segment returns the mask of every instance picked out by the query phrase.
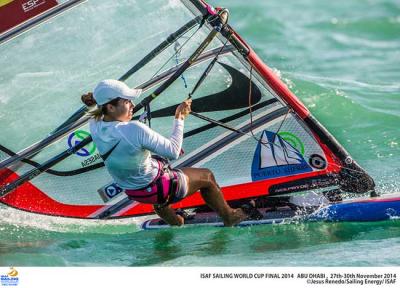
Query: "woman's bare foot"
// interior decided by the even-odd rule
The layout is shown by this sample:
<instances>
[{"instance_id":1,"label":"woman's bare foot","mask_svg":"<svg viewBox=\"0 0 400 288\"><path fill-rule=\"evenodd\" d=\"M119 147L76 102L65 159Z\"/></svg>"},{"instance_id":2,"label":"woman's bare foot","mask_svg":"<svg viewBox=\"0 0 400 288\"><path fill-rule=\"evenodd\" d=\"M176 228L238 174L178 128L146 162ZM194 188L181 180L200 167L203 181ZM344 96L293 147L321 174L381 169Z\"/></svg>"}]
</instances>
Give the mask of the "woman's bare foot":
<instances>
[{"instance_id":1,"label":"woman's bare foot","mask_svg":"<svg viewBox=\"0 0 400 288\"><path fill-rule=\"evenodd\" d=\"M232 209L230 214L228 218L227 216L227 219L224 219L224 226L229 227L233 226L247 219L248 217L248 215L240 208L236 209Z\"/></svg>"},{"instance_id":2,"label":"woman's bare foot","mask_svg":"<svg viewBox=\"0 0 400 288\"><path fill-rule=\"evenodd\" d=\"M225 226L233 226L247 219L258 220L262 219L263 217L262 213L261 212L257 210L255 201L253 200L252 200L247 203L243 204L240 209L232 209L231 216L230 220L226 221L224 221Z\"/></svg>"}]
</instances>

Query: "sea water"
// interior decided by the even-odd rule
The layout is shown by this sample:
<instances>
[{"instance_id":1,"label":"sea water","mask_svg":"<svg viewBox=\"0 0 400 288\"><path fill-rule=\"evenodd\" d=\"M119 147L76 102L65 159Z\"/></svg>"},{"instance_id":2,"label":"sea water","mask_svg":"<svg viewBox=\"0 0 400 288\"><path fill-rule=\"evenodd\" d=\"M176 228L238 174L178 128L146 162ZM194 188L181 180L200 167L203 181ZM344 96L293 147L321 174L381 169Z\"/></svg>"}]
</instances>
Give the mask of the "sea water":
<instances>
[{"instance_id":1,"label":"sea water","mask_svg":"<svg viewBox=\"0 0 400 288\"><path fill-rule=\"evenodd\" d=\"M400 191L400 1L396 0L340 1L303 0L299 1L241 1L213 0L212 4L229 8L231 15L229 21L321 122L375 179L378 192L388 194ZM138 227L140 219L127 219L115 221L85 221L30 214L2 206L0 210L0 266L341 266L398 266L400 261L396 252L400 251L400 219L371 223L303 223L237 228L198 227L160 231L141 231ZM0 98L1 108L0 112L1 140L7 140L17 151L41 139L80 106L76 92L90 91L98 78L117 77L143 55L137 52L157 42L155 35L148 35L144 26L121 27L121 19L129 17L152 17L154 25L169 25L172 31L177 28L171 23L157 23L157 14L167 10L174 17L180 17L171 12L174 1L99 1L79 6L57 19L63 25L55 26L51 21L1 46L0 65ZM138 84L143 80L140 75L129 84ZM75 25L79 25L80 34L76 34Z\"/></svg>"}]
</instances>

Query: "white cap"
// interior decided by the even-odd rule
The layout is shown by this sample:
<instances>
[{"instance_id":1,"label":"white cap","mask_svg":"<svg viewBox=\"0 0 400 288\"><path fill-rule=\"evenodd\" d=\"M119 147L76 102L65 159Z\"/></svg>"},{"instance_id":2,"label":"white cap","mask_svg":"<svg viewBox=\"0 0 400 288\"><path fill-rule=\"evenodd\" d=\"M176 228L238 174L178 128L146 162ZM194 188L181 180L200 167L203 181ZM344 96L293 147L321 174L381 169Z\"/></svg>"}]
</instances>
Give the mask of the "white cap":
<instances>
[{"instance_id":1,"label":"white cap","mask_svg":"<svg viewBox=\"0 0 400 288\"><path fill-rule=\"evenodd\" d=\"M121 98L129 100L133 100L139 97L142 91L141 89L132 89L128 87L125 83L120 81L111 79L101 81L94 90L93 95L96 102L99 106L107 103L116 98Z\"/></svg>"}]
</instances>

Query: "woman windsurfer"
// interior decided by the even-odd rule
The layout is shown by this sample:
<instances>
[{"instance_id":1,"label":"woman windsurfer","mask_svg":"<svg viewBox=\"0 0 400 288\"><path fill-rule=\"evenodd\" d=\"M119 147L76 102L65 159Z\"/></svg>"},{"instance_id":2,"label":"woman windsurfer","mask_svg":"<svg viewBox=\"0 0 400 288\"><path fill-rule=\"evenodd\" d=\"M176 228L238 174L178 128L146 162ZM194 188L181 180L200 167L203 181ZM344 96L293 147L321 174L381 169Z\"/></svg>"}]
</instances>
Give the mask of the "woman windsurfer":
<instances>
[{"instance_id":1,"label":"woman windsurfer","mask_svg":"<svg viewBox=\"0 0 400 288\"><path fill-rule=\"evenodd\" d=\"M134 104L130 102L141 94L141 90L129 88L125 83L115 80L104 80L97 85L93 94L89 93L82 96L82 100L88 107L97 104L97 109L91 112L90 129L93 140L102 156L106 167L116 183L123 189L130 199L143 203L149 203L154 205L155 212L170 225L184 225L184 218L176 213L171 205L199 191L206 204L216 212L223 220L225 226L232 226L247 218L247 214L242 208L234 209L227 204L215 179L213 174L209 169L201 168L192 168L172 169L159 157L152 156L151 152L159 156L171 159L177 159L180 155L183 139L184 120L189 114L191 110L191 100L186 100L177 107L173 124L173 130L169 140L138 121L132 121Z\"/></svg>"}]
</instances>

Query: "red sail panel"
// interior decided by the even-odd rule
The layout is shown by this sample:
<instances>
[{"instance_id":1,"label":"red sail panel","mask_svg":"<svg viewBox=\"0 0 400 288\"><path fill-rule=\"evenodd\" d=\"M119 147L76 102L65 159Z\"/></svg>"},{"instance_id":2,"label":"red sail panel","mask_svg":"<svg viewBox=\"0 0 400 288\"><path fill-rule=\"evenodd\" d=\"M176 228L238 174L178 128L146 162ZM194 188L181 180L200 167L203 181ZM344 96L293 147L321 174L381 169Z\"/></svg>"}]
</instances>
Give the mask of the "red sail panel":
<instances>
[{"instance_id":1,"label":"red sail panel","mask_svg":"<svg viewBox=\"0 0 400 288\"><path fill-rule=\"evenodd\" d=\"M258 72L262 75L264 79L271 88L284 100L293 108L302 119L306 118L310 114L308 110L304 105L288 88L272 71L258 56L252 49L248 46L250 48L250 52L248 56L249 61Z\"/></svg>"},{"instance_id":2,"label":"red sail panel","mask_svg":"<svg viewBox=\"0 0 400 288\"><path fill-rule=\"evenodd\" d=\"M89 215L102 208L105 205L70 205L61 203L51 198L44 193L37 187L29 182L27 182L16 189L12 192L3 197L0 197L0 202L9 206L22 210L30 212L55 216L71 217L76 218L90 218ZM0 187L17 179L19 176L11 170L5 168L0 171Z\"/></svg>"},{"instance_id":3,"label":"red sail panel","mask_svg":"<svg viewBox=\"0 0 400 288\"><path fill-rule=\"evenodd\" d=\"M58 4L57 0L2 0L0 3L0 33L2 33L45 11L49 10L50 8L54 7Z\"/></svg>"}]
</instances>

